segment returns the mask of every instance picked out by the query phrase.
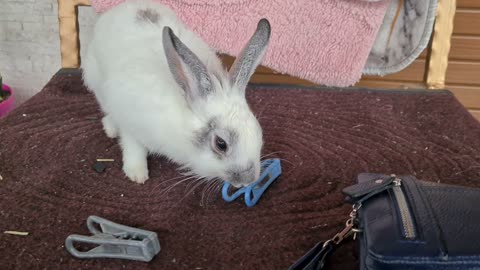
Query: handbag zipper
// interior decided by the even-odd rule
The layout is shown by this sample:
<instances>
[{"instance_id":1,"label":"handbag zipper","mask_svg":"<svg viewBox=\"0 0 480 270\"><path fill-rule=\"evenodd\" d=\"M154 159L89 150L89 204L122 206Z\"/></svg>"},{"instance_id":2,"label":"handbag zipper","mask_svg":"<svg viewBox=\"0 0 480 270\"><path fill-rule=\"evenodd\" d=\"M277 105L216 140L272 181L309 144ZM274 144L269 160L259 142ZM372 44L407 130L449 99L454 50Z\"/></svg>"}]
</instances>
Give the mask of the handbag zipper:
<instances>
[{"instance_id":1,"label":"handbag zipper","mask_svg":"<svg viewBox=\"0 0 480 270\"><path fill-rule=\"evenodd\" d=\"M402 183L401 179L395 178L393 181L394 185L392 188L397 204L399 210L403 231L404 237L408 239L415 239L416 235L413 219L410 209L409 209L405 195L401 187Z\"/></svg>"},{"instance_id":2,"label":"handbag zipper","mask_svg":"<svg viewBox=\"0 0 480 270\"><path fill-rule=\"evenodd\" d=\"M402 180L394 175L387 179L378 179L365 183L360 183L346 188L341 191L348 196L354 208L350 214L350 218L346 221L345 228L330 239L326 241L318 243L294 264L288 270L323 269L325 263L327 258L335 249L339 245L347 238L353 235L354 240L357 233L363 232L358 226L358 210L362 207L362 203L370 198L387 190L392 189L395 197L400 214L404 237L408 239L414 239L416 235L412 214L408 206L407 200L402 189Z\"/></svg>"},{"instance_id":3,"label":"handbag zipper","mask_svg":"<svg viewBox=\"0 0 480 270\"><path fill-rule=\"evenodd\" d=\"M388 179L377 179L366 182L359 183L348 187L341 191L348 196L351 203L360 206L365 201L376 195L391 189L396 202L400 218L403 236L407 239L413 239L417 237L413 217L404 192L402 186L402 179L401 179L395 175L391 175Z\"/></svg>"}]
</instances>

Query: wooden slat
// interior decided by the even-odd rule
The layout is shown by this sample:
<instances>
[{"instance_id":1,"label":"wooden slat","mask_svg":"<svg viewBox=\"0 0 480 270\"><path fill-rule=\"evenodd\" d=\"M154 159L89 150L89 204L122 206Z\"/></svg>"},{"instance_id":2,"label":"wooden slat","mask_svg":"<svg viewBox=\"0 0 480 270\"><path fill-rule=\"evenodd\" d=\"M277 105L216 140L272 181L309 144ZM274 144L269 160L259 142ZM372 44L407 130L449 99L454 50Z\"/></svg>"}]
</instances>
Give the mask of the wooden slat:
<instances>
[{"instance_id":1,"label":"wooden slat","mask_svg":"<svg viewBox=\"0 0 480 270\"><path fill-rule=\"evenodd\" d=\"M297 85L308 86L316 86L318 85L309 81L290 76L277 74L253 74L251 81L253 83L279 84ZM422 83L414 83L394 81L387 81L379 79L375 80L362 79L354 86L357 87L382 88L387 89L425 89L425 85Z\"/></svg>"},{"instance_id":2,"label":"wooden slat","mask_svg":"<svg viewBox=\"0 0 480 270\"><path fill-rule=\"evenodd\" d=\"M416 60L409 66L400 72L384 76L385 77L373 76L364 76L364 79L371 80L379 79L385 81L404 81L410 83L419 83L423 82L425 70L425 60ZM255 73L256 79L262 82L266 82L273 79L273 82L288 83L294 81L302 84L303 85L313 85L313 83L303 80L274 72L264 67L259 67Z\"/></svg>"},{"instance_id":3,"label":"wooden slat","mask_svg":"<svg viewBox=\"0 0 480 270\"><path fill-rule=\"evenodd\" d=\"M450 61L448 66L446 80L447 84L461 84L476 85L480 85L480 62L472 62L454 61Z\"/></svg>"},{"instance_id":4,"label":"wooden slat","mask_svg":"<svg viewBox=\"0 0 480 270\"><path fill-rule=\"evenodd\" d=\"M309 86L318 86L318 84L292 76L277 74L262 74L256 73L252 76L251 81L253 83L280 84L296 85ZM354 86L359 87L382 88L389 89L425 89L425 85L420 82L408 82L388 81L382 80L379 76L375 79L366 79L364 78Z\"/></svg>"},{"instance_id":5,"label":"wooden slat","mask_svg":"<svg viewBox=\"0 0 480 270\"><path fill-rule=\"evenodd\" d=\"M457 10L455 17L453 33L459 35L457 34L466 35L480 35L480 10Z\"/></svg>"},{"instance_id":6,"label":"wooden slat","mask_svg":"<svg viewBox=\"0 0 480 270\"><path fill-rule=\"evenodd\" d=\"M423 50L421 54L416 58L418 59L425 59L427 58L428 50L428 46L427 48Z\"/></svg>"},{"instance_id":7,"label":"wooden slat","mask_svg":"<svg viewBox=\"0 0 480 270\"><path fill-rule=\"evenodd\" d=\"M257 74L257 73L252 76L250 82L254 83L275 84L289 84L293 85L312 86L317 85L309 81L290 76L278 74Z\"/></svg>"},{"instance_id":8,"label":"wooden slat","mask_svg":"<svg viewBox=\"0 0 480 270\"><path fill-rule=\"evenodd\" d=\"M476 86L456 85L447 85L446 88L454 93L455 95L462 104L466 107L472 109L479 109L480 111L480 86Z\"/></svg>"},{"instance_id":9,"label":"wooden slat","mask_svg":"<svg viewBox=\"0 0 480 270\"><path fill-rule=\"evenodd\" d=\"M368 81L373 81L378 80L383 82L386 81L403 81L405 85L410 85L415 84L420 86L423 81L424 70L425 60L417 60L412 63L412 65L401 71L397 73L388 75L383 77L375 76L364 76L361 80ZM261 72L263 71L257 72L252 76L252 82L265 83L278 83L293 84L297 83L303 85L316 85L314 83L291 76L275 73Z\"/></svg>"},{"instance_id":10,"label":"wooden slat","mask_svg":"<svg viewBox=\"0 0 480 270\"><path fill-rule=\"evenodd\" d=\"M449 61L446 80L447 85L457 84L464 85L480 85L480 62ZM389 81L401 81L405 83L419 83L423 82L425 67L425 60L416 60L408 67L400 72L382 77L376 76L364 76L363 79L370 81L374 80ZM312 85L312 83L302 80L296 78L292 78L286 75L268 73L266 72L258 72L258 69L255 75L264 75L256 78L264 82L269 80L269 76L274 75L271 79L275 82L287 83L293 81L299 82L303 85L307 84Z\"/></svg>"},{"instance_id":11,"label":"wooden slat","mask_svg":"<svg viewBox=\"0 0 480 270\"><path fill-rule=\"evenodd\" d=\"M480 46L470 49L471 53L476 53L470 58L479 60L479 62L450 61L447 71L446 84L457 84L480 85L480 47ZM382 77L376 76L364 76L363 79L372 80L379 79L383 81L404 81L410 83L415 82L413 83L423 82L425 73L425 60L420 59L414 61L412 64L403 70L397 73L387 75ZM270 69L263 67L258 67L256 73L257 74L262 74L266 75L273 74L277 75L278 80L284 81L289 79L283 78L287 75L282 75L275 72ZM468 53L459 49L451 56L459 58L463 57L467 59ZM465 46L472 46L472 43L464 43ZM282 76L281 80L278 76Z\"/></svg>"},{"instance_id":12,"label":"wooden slat","mask_svg":"<svg viewBox=\"0 0 480 270\"><path fill-rule=\"evenodd\" d=\"M457 7L460 8L480 8L480 1L478 0L457 0Z\"/></svg>"},{"instance_id":13,"label":"wooden slat","mask_svg":"<svg viewBox=\"0 0 480 270\"><path fill-rule=\"evenodd\" d=\"M469 111L480 123L480 110L469 110Z\"/></svg>"},{"instance_id":14,"label":"wooden slat","mask_svg":"<svg viewBox=\"0 0 480 270\"><path fill-rule=\"evenodd\" d=\"M235 58L231 56L227 55L220 55L220 57L225 66L228 68L232 65ZM278 73L273 70L269 68L262 66L258 66L256 70L256 73L263 74L272 74Z\"/></svg>"},{"instance_id":15,"label":"wooden slat","mask_svg":"<svg viewBox=\"0 0 480 270\"><path fill-rule=\"evenodd\" d=\"M234 59L234 57L228 55L222 54L218 56L220 57L220 58L224 64L227 68L230 68L233 63Z\"/></svg>"},{"instance_id":16,"label":"wooden slat","mask_svg":"<svg viewBox=\"0 0 480 270\"><path fill-rule=\"evenodd\" d=\"M472 36L452 36L452 46L450 51L449 60L469 60L480 61L480 37Z\"/></svg>"},{"instance_id":17,"label":"wooden slat","mask_svg":"<svg viewBox=\"0 0 480 270\"><path fill-rule=\"evenodd\" d=\"M311 86L318 86L318 84L313 83L309 81L290 76L277 74L254 74L251 79L252 83L280 84L294 85ZM387 89L425 89L425 85L421 83L415 83L392 81L383 81L379 79L375 80L363 79L354 86L356 87L382 88Z\"/></svg>"},{"instance_id":18,"label":"wooden slat","mask_svg":"<svg viewBox=\"0 0 480 270\"><path fill-rule=\"evenodd\" d=\"M447 73L447 88L454 92L455 94L466 107L473 108L480 108L480 63L451 61ZM423 73L422 66L425 61L417 60L409 67L403 71L383 77L373 76L364 76L357 86L377 88L398 89L425 88L422 79ZM267 83L296 84L310 86L317 84L311 82L287 75L275 74L256 73L252 78L252 82L257 83Z\"/></svg>"}]
</instances>

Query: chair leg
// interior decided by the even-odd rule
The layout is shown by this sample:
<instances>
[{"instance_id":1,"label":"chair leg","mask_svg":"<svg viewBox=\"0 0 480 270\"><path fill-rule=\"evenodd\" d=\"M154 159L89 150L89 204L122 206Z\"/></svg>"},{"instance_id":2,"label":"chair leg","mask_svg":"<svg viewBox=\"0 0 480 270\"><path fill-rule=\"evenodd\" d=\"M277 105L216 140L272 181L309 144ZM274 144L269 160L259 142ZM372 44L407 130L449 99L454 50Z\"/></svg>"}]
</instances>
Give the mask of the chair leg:
<instances>
[{"instance_id":1,"label":"chair leg","mask_svg":"<svg viewBox=\"0 0 480 270\"><path fill-rule=\"evenodd\" d=\"M456 10L456 0L439 0L438 3L436 19L433 34L433 36L430 54L428 61L428 67L426 79L426 84L428 89L441 89L445 88L445 81L448 63L448 59L451 43L451 39L454 23L454 18Z\"/></svg>"}]
</instances>

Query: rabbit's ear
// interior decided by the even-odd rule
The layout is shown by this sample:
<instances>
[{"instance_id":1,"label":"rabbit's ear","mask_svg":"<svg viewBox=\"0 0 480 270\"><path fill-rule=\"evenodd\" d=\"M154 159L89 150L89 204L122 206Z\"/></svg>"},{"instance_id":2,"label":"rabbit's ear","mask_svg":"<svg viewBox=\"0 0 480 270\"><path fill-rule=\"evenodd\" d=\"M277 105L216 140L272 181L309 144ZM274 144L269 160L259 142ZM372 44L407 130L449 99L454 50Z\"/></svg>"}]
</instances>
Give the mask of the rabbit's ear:
<instances>
[{"instance_id":1,"label":"rabbit's ear","mask_svg":"<svg viewBox=\"0 0 480 270\"><path fill-rule=\"evenodd\" d=\"M266 19L261 19L258 24L255 32L234 62L229 71L231 83L241 91L245 91L247 85L250 78L261 61L266 51L270 37L271 29L269 21Z\"/></svg>"},{"instance_id":2,"label":"rabbit's ear","mask_svg":"<svg viewBox=\"0 0 480 270\"><path fill-rule=\"evenodd\" d=\"M192 103L201 98L204 98L213 91L211 79L204 64L200 60L173 32L170 27L164 27L162 35L163 45L169 67L172 74L176 81L181 87L185 91L187 102Z\"/></svg>"}]
</instances>

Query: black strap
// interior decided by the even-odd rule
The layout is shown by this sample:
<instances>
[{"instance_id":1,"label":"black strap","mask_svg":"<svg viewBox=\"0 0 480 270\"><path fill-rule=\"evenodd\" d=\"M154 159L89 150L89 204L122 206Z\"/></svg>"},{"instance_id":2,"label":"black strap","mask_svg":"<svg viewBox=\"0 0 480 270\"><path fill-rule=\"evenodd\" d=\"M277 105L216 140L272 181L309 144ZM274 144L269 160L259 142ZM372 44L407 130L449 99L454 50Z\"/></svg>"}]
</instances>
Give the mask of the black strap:
<instances>
[{"instance_id":1,"label":"black strap","mask_svg":"<svg viewBox=\"0 0 480 270\"><path fill-rule=\"evenodd\" d=\"M330 255L334 252L335 248L334 243L330 240L324 242L319 242L310 250L289 268L288 270L319 270L324 269L325 264L328 257Z\"/></svg>"}]
</instances>

